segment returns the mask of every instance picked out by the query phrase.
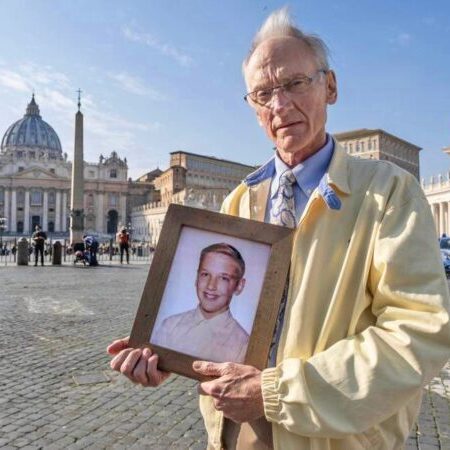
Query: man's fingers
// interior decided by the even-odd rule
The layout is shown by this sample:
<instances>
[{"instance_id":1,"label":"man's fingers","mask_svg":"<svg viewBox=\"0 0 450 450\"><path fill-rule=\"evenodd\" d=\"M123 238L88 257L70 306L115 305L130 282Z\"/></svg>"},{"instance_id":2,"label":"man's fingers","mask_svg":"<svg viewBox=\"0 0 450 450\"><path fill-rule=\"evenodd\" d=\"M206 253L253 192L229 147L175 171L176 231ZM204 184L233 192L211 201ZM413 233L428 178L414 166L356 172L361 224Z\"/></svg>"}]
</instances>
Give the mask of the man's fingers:
<instances>
[{"instance_id":1,"label":"man's fingers","mask_svg":"<svg viewBox=\"0 0 450 450\"><path fill-rule=\"evenodd\" d=\"M125 359L120 368L120 372L124 375L131 379L133 381L135 381L133 377L133 372L142 354L142 350L140 349L132 349L131 351Z\"/></svg>"},{"instance_id":2,"label":"man's fingers","mask_svg":"<svg viewBox=\"0 0 450 450\"><path fill-rule=\"evenodd\" d=\"M148 386L149 384L149 380L147 374L147 359L142 355L136 364L132 373L134 381L139 383L144 386Z\"/></svg>"},{"instance_id":3,"label":"man's fingers","mask_svg":"<svg viewBox=\"0 0 450 450\"><path fill-rule=\"evenodd\" d=\"M116 355L110 362L110 366L112 369L120 372L121 371L121 367L123 363L128 356L133 350L132 348L128 348L128 349L123 350Z\"/></svg>"},{"instance_id":4,"label":"man's fingers","mask_svg":"<svg viewBox=\"0 0 450 450\"><path fill-rule=\"evenodd\" d=\"M211 396L216 399L223 399L225 391L225 385L221 379L214 379L216 380L207 381L199 384L197 389L199 394L203 395L207 395Z\"/></svg>"},{"instance_id":5,"label":"man's fingers","mask_svg":"<svg viewBox=\"0 0 450 450\"><path fill-rule=\"evenodd\" d=\"M128 348L129 337L113 341L107 348L107 352L111 355L115 355L119 353L121 351L127 348Z\"/></svg>"},{"instance_id":6,"label":"man's fingers","mask_svg":"<svg viewBox=\"0 0 450 450\"><path fill-rule=\"evenodd\" d=\"M208 361L195 361L192 366L194 371L206 376L218 377L223 375L227 373L232 363L216 363Z\"/></svg>"},{"instance_id":7,"label":"man's fingers","mask_svg":"<svg viewBox=\"0 0 450 450\"><path fill-rule=\"evenodd\" d=\"M170 376L170 373L161 371L157 368L158 360L158 355L153 353L147 360L147 374L150 386L155 387L162 383L166 379Z\"/></svg>"}]
</instances>

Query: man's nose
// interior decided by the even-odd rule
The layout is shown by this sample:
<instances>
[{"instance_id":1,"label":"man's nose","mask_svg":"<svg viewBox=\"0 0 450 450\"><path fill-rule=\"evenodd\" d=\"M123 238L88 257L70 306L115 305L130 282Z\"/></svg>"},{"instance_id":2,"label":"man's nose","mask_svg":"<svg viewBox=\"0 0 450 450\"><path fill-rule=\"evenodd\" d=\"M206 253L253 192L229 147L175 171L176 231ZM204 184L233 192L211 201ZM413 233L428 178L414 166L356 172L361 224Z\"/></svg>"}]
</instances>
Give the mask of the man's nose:
<instances>
[{"instance_id":1,"label":"man's nose","mask_svg":"<svg viewBox=\"0 0 450 450\"><path fill-rule=\"evenodd\" d=\"M279 88L274 89L272 93L272 96L270 105L274 112L277 112L281 110L290 104L291 100L289 96L287 95L282 87L277 87Z\"/></svg>"}]
</instances>

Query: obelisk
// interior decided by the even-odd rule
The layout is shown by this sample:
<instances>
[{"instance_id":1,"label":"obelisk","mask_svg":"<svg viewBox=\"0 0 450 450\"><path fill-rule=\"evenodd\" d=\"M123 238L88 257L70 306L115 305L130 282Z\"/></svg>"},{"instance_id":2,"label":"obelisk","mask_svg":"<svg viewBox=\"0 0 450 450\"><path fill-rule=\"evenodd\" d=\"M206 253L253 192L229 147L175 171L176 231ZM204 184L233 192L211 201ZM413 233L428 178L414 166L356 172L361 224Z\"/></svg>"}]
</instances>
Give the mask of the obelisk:
<instances>
[{"instance_id":1,"label":"obelisk","mask_svg":"<svg viewBox=\"0 0 450 450\"><path fill-rule=\"evenodd\" d=\"M80 110L81 106L81 90L78 90L78 110L75 117L75 133L74 156L72 166L71 193L70 216L70 243L75 250L83 243L84 223L84 168L83 145L83 115Z\"/></svg>"}]
</instances>

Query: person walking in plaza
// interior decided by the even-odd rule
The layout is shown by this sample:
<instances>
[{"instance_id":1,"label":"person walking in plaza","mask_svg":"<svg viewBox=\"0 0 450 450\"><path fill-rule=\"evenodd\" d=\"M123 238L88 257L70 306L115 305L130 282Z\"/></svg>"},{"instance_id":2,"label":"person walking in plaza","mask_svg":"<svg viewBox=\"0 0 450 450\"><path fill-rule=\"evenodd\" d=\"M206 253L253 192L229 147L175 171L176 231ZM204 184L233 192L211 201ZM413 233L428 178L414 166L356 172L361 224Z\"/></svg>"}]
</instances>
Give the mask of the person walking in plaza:
<instances>
[{"instance_id":1,"label":"person walking in plaza","mask_svg":"<svg viewBox=\"0 0 450 450\"><path fill-rule=\"evenodd\" d=\"M295 229L287 289L280 308L267 367L262 371L252 366L234 363L194 362L193 369L210 380L199 384L200 406L208 436L208 449L267 450L397 450L403 448L419 412L423 388L450 358L449 292L441 261L433 218L421 187L413 176L390 162L351 157L326 130L327 108L337 102L337 78L329 66L327 47L319 36L305 33L293 23L285 8L271 14L256 35L242 67L248 94L244 97L275 148L274 155L240 184L224 201L222 213L289 227ZM131 348L125 338L114 341L107 349L112 356L111 367L142 386L158 386L170 375L158 369L158 355L147 348Z\"/></svg>"},{"instance_id":2,"label":"person walking in plaza","mask_svg":"<svg viewBox=\"0 0 450 450\"><path fill-rule=\"evenodd\" d=\"M123 262L123 257L125 252L126 256L126 261L128 265L129 263L129 234L126 227L123 227L117 235L116 238L118 245L119 243L120 255L120 261L121 265Z\"/></svg>"},{"instance_id":3,"label":"person walking in plaza","mask_svg":"<svg viewBox=\"0 0 450 450\"><path fill-rule=\"evenodd\" d=\"M45 232L40 229L42 228L38 225L35 225L35 230L32 236L33 246L34 246L35 260L35 266L39 265L38 264L39 256L40 254L41 265L44 266L44 251L45 243L47 236Z\"/></svg>"}]
</instances>

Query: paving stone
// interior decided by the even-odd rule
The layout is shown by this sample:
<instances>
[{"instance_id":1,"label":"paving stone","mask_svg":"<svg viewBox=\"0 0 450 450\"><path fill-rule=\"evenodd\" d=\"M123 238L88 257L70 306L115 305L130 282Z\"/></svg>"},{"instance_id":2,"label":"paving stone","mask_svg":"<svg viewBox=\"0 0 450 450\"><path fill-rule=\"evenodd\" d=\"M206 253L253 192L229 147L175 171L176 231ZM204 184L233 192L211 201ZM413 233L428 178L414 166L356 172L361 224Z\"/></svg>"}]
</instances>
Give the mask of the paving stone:
<instances>
[{"instance_id":1,"label":"paving stone","mask_svg":"<svg viewBox=\"0 0 450 450\"><path fill-rule=\"evenodd\" d=\"M205 450L206 438L201 417L198 410L197 382L173 375L158 389L137 387L108 367L110 359L104 349L112 340L129 334L148 270L148 265L112 266L83 271L81 284L79 270L71 266L63 266L57 272L51 268L41 274L40 284L25 288L36 274L32 268L9 266L0 268L1 274L8 282L3 284L0 299L0 346L2 393L0 401L0 448L45 449L118 449L157 450L178 449ZM450 362L425 390L419 420L406 444L407 450L425 450L450 449ZM28 310L26 298L31 298L45 307L39 313ZM73 312L57 314L51 304L57 300L63 310ZM63 307L80 303L85 314Z\"/></svg>"}]
</instances>

